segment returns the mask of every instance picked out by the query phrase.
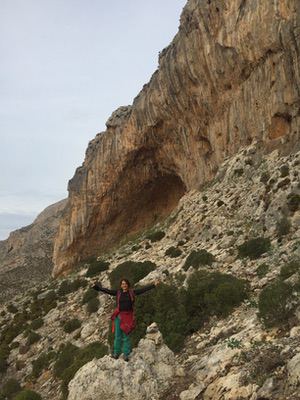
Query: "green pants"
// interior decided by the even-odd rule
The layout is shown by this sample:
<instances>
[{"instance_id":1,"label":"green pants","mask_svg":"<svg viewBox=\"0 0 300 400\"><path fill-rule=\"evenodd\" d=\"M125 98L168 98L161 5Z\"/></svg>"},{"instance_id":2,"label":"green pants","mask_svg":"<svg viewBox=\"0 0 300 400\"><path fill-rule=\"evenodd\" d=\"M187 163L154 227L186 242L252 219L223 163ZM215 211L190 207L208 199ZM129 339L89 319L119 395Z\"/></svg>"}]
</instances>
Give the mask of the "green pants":
<instances>
[{"instance_id":1,"label":"green pants","mask_svg":"<svg viewBox=\"0 0 300 400\"><path fill-rule=\"evenodd\" d=\"M122 351L127 357L129 355L132 349L131 344L130 337L123 332L120 327L120 320L119 316L117 316L114 321L115 326L114 347L114 354L116 354L120 355ZM122 344L122 340L123 342L123 347Z\"/></svg>"}]
</instances>

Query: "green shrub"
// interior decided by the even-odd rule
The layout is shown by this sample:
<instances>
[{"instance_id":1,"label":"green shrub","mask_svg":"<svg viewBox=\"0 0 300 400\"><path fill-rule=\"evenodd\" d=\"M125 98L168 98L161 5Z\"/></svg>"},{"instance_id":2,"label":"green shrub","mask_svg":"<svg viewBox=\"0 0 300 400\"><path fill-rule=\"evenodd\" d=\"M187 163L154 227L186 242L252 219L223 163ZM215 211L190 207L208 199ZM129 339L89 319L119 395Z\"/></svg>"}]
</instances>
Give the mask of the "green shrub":
<instances>
[{"instance_id":1,"label":"green shrub","mask_svg":"<svg viewBox=\"0 0 300 400\"><path fill-rule=\"evenodd\" d=\"M42 400L42 397L36 392L31 390L25 389L18 393L13 399L14 400Z\"/></svg>"},{"instance_id":2,"label":"green shrub","mask_svg":"<svg viewBox=\"0 0 300 400\"><path fill-rule=\"evenodd\" d=\"M128 279L132 285L132 286L147 275L152 271L155 270L156 266L153 262L149 261L139 262L129 261L125 261L117 266L110 274L109 279L110 277L111 287L119 288L119 282L124 276Z\"/></svg>"},{"instance_id":3,"label":"green shrub","mask_svg":"<svg viewBox=\"0 0 300 400\"><path fill-rule=\"evenodd\" d=\"M257 237L244 242L242 245L238 246L238 254L240 258L242 258L249 257L251 260L259 258L262 254L270 250L271 246L270 240L269 238Z\"/></svg>"},{"instance_id":4,"label":"green shrub","mask_svg":"<svg viewBox=\"0 0 300 400\"><path fill-rule=\"evenodd\" d=\"M29 327L30 329L34 330L39 329L42 325L43 327L44 322L43 318L39 317L41 318L37 318L32 321Z\"/></svg>"},{"instance_id":5,"label":"green shrub","mask_svg":"<svg viewBox=\"0 0 300 400\"><path fill-rule=\"evenodd\" d=\"M197 251L195 250L192 251L187 258L183 267L185 271L191 266L195 267L193 268L199 268L197 267L207 265L211 266L215 259L213 255L206 250L202 249Z\"/></svg>"},{"instance_id":6,"label":"green shrub","mask_svg":"<svg viewBox=\"0 0 300 400\"><path fill-rule=\"evenodd\" d=\"M13 340L16 337L25 330L28 326L27 322L28 316L29 315L25 312L21 312L23 313L18 313L14 315L13 321L9 324L3 329L2 329L0 337L0 343L2 344L9 345Z\"/></svg>"},{"instance_id":7,"label":"green shrub","mask_svg":"<svg viewBox=\"0 0 300 400\"><path fill-rule=\"evenodd\" d=\"M66 333L70 333L79 328L80 328L81 324L81 321L76 318L68 321L63 325L63 328Z\"/></svg>"},{"instance_id":8,"label":"green shrub","mask_svg":"<svg viewBox=\"0 0 300 400\"><path fill-rule=\"evenodd\" d=\"M146 239L148 239L152 242L156 242L161 240L165 235L165 232L161 231L157 230L159 231L155 231L150 233L146 236Z\"/></svg>"},{"instance_id":9,"label":"green shrub","mask_svg":"<svg viewBox=\"0 0 300 400\"><path fill-rule=\"evenodd\" d=\"M2 387L1 391L1 395L5 397L4 398L10 399L20 391L21 391L21 387L19 383L16 379L12 378L11 378L7 380Z\"/></svg>"},{"instance_id":10,"label":"green shrub","mask_svg":"<svg viewBox=\"0 0 300 400\"><path fill-rule=\"evenodd\" d=\"M95 290L91 288L88 288L84 294L83 296L82 303L83 304L84 304L88 303L91 299L98 297L98 292Z\"/></svg>"},{"instance_id":11,"label":"green shrub","mask_svg":"<svg viewBox=\"0 0 300 400\"><path fill-rule=\"evenodd\" d=\"M280 277L283 281L284 280L288 278L297 272L299 272L300 270L300 260L298 259L294 259L287 263L282 266L280 272Z\"/></svg>"},{"instance_id":12,"label":"green shrub","mask_svg":"<svg viewBox=\"0 0 300 400\"><path fill-rule=\"evenodd\" d=\"M56 354L55 351L51 351L47 353L45 352L44 352L35 360L32 363L32 375L34 378L38 378L42 372L43 370L48 368L50 363L55 357Z\"/></svg>"},{"instance_id":13,"label":"green shrub","mask_svg":"<svg viewBox=\"0 0 300 400\"><path fill-rule=\"evenodd\" d=\"M131 249L133 252L138 250L142 248L142 246L140 245L133 245Z\"/></svg>"},{"instance_id":14,"label":"green shrub","mask_svg":"<svg viewBox=\"0 0 300 400\"><path fill-rule=\"evenodd\" d=\"M290 193L287 197L287 204L290 211L294 212L298 210L300 205L300 195L296 193Z\"/></svg>"},{"instance_id":15,"label":"green shrub","mask_svg":"<svg viewBox=\"0 0 300 400\"><path fill-rule=\"evenodd\" d=\"M290 302L292 298L292 289L291 285L284 282L280 280L276 280L264 288L260 292L258 304L259 311L258 315L266 327L279 326L287 321L291 315L292 311L288 308Z\"/></svg>"},{"instance_id":16,"label":"green shrub","mask_svg":"<svg viewBox=\"0 0 300 400\"><path fill-rule=\"evenodd\" d=\"M15 341L11 343L10 348L11 349L18 348L20 344L19 342Z\"/></svg>"},{"instance_id":17,"label":"green shrub","mask_svg":"<svg viewBox=\"0 0 300 400\"><path fill-rule=\"evenodd\" d=\"M108 270L110 263L106 261L103 260L97 261L97 259L96 259L91 262L87 271L86 274L87 277L92 277L99 274L104 271Z\"/></svg>"},{"instance_id":18,"label":"green shrub","mask_svg":"<svg viewBox=\"0 0 300 400\"><path fill-rule=\"evenodd\" d=\"M6 372L8 366L7 361L7 359L10 353L10 350L8 344L5 343L0 341L1 345L0 346L0 373L2 373Z\"/></svg>"},{"instance_id":19,"label":"green shrub","mask_svg":"<svg viewBox=\"0 0 300 400\"><path fill-rule=\"evenodd\" d=\"M162 283L154 289L145 293L137 298L135 306L135 311L136 317L139 322L136 328L131 334L132 342L135 346L141 338L145 335L146 328L154 321L156 322L164 338L165 343L174 351L178 351L182 348L186 334L186 329L188 322L188 316L184 307L185 293L183 289L179 289L175 287Z\"/></svg>"},{"instance_id":20,"label":"green shrub","mask_svg":"<svg viewBox=\"0 0 300 400\"><path fill-rule=\"evenodd\" d=\"M68 279L63 280L60 285L58 290L58 294L59 296L63 296L76 291L81 287L85 287L87 285L87 281L84 279L79 279L79 278L72 281Z\"/></svg>"},{"instance_id":21,"label":"green shrub","mask_svg":"<svg viewBox=\"0 0 300 400\"><path fill-rule=\"evenodd\" d=\"M180 256L182 253L182 252L179 248L172 246L166 250L165 255L172 257L170 258L175 258Z\"/></svg>"},{"instance_id":22,"label":"green shrub","mask_svg":"<svg viewBox=\"0 0 300 400\"><path fill-rule=\"evenodd\" d=\"M247 281L235 277L229 274L224 274L217 272L210 273L203 271L197 271L189 277L187 282L188 284L187 297L188 301L186 306L189 314L191 316L190 320L191 330L198 329L209 316L214 315L221 317L226 317L237 306L248 297L249 289L249 285Z\"/></svg>"},{"instance_id":23,"label":"green shrub","mask_svg":"<svg viewBox=\"0 0 300 400\"><path fill-rule=\"evenodd\" d=\"M99 305L100 304L99 299L100 298L96 297L89 300L89 302L87 304L87 312L90 314L98 311Z\"/></svg>"},{"instance_id":24,"label":"green shrub","mask_svg":"<svg viewBox=\"0 0 300 400\"><path fill-rule=\"evenodd\" d=\"M57 296L56 291L52 290L42 299L38 299L38 293L34 293L32 302L30 305L30 319L36 319L42 316L47 314L49 311L57 306Z\"/></svg>"},{"instance_id":25,"label":"green shrub","mask_svg":"<svg viewBox=\"0 0 300 400\"><path fill-rule=\"evenodd\" d=\"M67 398L68 390L68 384L74 376L78 369L88 362L95 358L100 358L107 354L107 348L102 343L98 342L94 342L82 348L78 348L70 343L62 346L59 353L58 358L54 366L54 374L62 380L61 387L63 398Z\"/></svg>"},{"instance_id":26,"label":"green shrub","mask_svg":"<svg viewBox=\"0 0 300 400\"><path fill-rule=\"evenodd\" d=\"M287 217L283 216L278 222L277 221L276 228L278 236L279 237L281 237L288 234L290 231L291 225Z\"/></svg>"},{"instance_id":27,"label":"green shrub","mask_svg":"<svg viewBox=\"0 0 300 400\"><path fill-rule=\"evenodd\" d=\"M16 314L18 311L17 307L13 304L8 304L7 306L7 310L11 313Z\"/></svg>"},{"instance_id":28,"label":"green shrub","mask_svg":"<svg viewBox=\"0 0 300 400\"><path fill-rule=\"evenodd\" d=\"M29 346L37 342L41 339L41 336L37 333L33 331L30 331L27 337L26 345L27 344Z\"/></svg>"},{"instance_id":29,"label":"green shrub","mask_svg":"<svg viewBox=\"0 0 300 400\"><path fill-rule=\"evenodd\" d=\"M256 270L256 272L259 278L262 278L268 273L269 267L266 263L264 263L260 265L259 266Z\"/></svg>"}]
</instances>

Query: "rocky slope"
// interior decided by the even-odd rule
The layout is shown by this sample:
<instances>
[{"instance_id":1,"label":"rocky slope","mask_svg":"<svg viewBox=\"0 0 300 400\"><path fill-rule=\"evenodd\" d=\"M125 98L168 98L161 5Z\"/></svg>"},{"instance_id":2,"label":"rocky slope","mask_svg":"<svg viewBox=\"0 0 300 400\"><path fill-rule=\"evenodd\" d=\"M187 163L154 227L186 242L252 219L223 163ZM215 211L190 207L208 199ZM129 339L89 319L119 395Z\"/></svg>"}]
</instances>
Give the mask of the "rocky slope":
<instances>
[{"instance_id":1,"label":"rocky slope","mask_svg":"<svg viewBox=\"0 0 300 400\"><path fill-rule=\"evenodd\" d=\"M30 286L42 281L49 276L53 267L52 260L54 238L57 232L59 220L67 202L67 198L49 206L36 217L32 224L13 231L6 240L0 241L0 302L8 298L17 293L20 293Z\"/></svg>"},{"instance_id":2,"label":"rocky slope","mask_svg":"<svg viewBox=\"0 0 300 400\"><path fill-rule=\"evenodd\" d=\"M219 1L189 0L182 13L179 30L171 44L160 53L158 68L130 106L122 107L115 111L107 122L107 131L99 134L89 143L83 164L77 169L68 186L69 201L55 241L53 261L54 265L53 276L65 274L81 259L107 250L123 238L137 233L170 213L184 193L197 188L213 178L224 159L235 154L241 146L249 144L255 140L262 141L265 153L277 147L282 154L288 154L294 146L299 146L299 79L299 44L300 4L298 0L261 1L257 0L233 0L229 2Z\"/></svg>"},{"instance_id":3,"label":"rocky slope","mask_svg":"<svg viewBox=\"0 0 300 400\"><path fill-rule=\"evenodd\" d=\"M89 313L82 301L90 283L84 267L68 276L67 282L80 281L71 294L62 289L60 279L46 281L32 293L13 298L9 307L0 306L0 324L2 333L13 322L15 309L29 312L26 318L32 319L32 312L36 312L36 298L47 300L41 313L42 325L32 328L39 335L30 341L23 330L13 339L7 360L7 371L0 376L4 383L10 376L18 380L24 387L34 389L42 395L43 400L57 400L61 398L62 380L70 377L68 400L83 400L98 399L131 398L141 395L145 398L161 400L242 400L300 400L300 368L300 309L299 292L295 294L293 314L285 325L267 329L258 315L258 301L260 293L282 274L282 268L291 260L298 260L298 267L285 276L285 282L300 282L300 150L282 157L277 149L266 155L262 144L258 142L241 149L234 157L228 157L221 165L215 178L200 190L194 190L184 195L170 217L155 228L166 232L160 241L150 243L147 232L108 254L106 260L110 262L109 269L99 273L95 278L105 286L109 286L109 276L119 264L125 261L152 261L158 266L138 283L145 284L158 277L167 284L186 287L188 276L194 273L195 267L184 268L187 257L195 250L206 250L215 256L213 263L199 268L212 272L217 270L249 281L251 297L244 301L226 318L211 317L201 328L186 338L183 349L175 355L165 344L155 326L149 327L146 335L135 349L127 365L124 360L112 360L107 355L101 356L94 354L82 364L67 369L68 357L62 358L67 371L58 373L62 366L58 359L63 344L69 342L82 349L96 341L108 346L108 321L114 306L114 300L105 294L98 295L100 303L95 312ZM254 237L264 237L270 240L271 247L257 258L239 257L238 246ZM82 323L69 333L64 329L65 322L77 317ZM165 253L172 245L182 252L174 258ZM44 352L50 357L47 362L40 358Z\"/></svg>"}]
</instances>

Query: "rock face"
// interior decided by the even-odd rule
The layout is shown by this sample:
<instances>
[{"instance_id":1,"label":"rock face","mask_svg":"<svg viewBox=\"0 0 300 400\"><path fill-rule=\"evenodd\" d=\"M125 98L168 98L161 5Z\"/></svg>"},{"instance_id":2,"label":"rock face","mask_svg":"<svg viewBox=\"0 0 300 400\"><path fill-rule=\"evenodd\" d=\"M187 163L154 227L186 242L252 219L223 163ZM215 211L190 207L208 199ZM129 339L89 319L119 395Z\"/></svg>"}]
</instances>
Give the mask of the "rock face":
<instances>
[{"instance_id":1,"label":"rock face","mask_svg":"<svg viewBox=\"0 0 300 400\"><path fill-rule=\"evenodd\" d=\"M69 393L68 400L90 400L94 399L111 400L117 400L121 398L125 400L133 399L140 400L149 399L158 400L161 393L168 388L171 379L181 371L176 364L174 353L164 344L161 334L154 322L149 328L145 338L140 340L138 347L133 350L128 363L121 359L115 360L107 355L100 359L96 359L84 365L76 374L73 379L69 384Z\"/></svg>"},{"instance_id":2,"label":"rock face","mask_svg":"<svg viewBox=\"0 0 300 400\"><path fill-rule=\"evenodd\" d=\"M60 225L54 248L54 276L64 273L82 258L106 250L125 236L135 233L154 223L157 219L170 213L184 193L199 186L213 177L225 157L235 154L240 147L251 143L254 139L262 142L266 152L278 147L282 153L290 151L299 141L299 86L300 82L299 63L299 40L300 4L298 0L258 1L234 0L229 2L189 0L182 13L179 31L169 46L160 53L159 64L149 83L145 85L131 106L118 108L107 122L107 131L99 134L89 143L83 164L76 171L68 186L69 194L69 203Z\"/></svg>"},{"instance_id":3,"label":"rock face","mask_svg":"<svg viewBox=\"0 0 300 400\"><path fill-rule=\"evenodd\" d=\"M38 215L32 224L13 231L6 240L0 241L0 302L14 294L18 293L30 285L34 284L35 279L39 282L44 280L44 278L49 276L53 267L52 260L54 235L57 233L59 220L67 202L67 198L49 206Z\"/></svg>"}]
</instances>

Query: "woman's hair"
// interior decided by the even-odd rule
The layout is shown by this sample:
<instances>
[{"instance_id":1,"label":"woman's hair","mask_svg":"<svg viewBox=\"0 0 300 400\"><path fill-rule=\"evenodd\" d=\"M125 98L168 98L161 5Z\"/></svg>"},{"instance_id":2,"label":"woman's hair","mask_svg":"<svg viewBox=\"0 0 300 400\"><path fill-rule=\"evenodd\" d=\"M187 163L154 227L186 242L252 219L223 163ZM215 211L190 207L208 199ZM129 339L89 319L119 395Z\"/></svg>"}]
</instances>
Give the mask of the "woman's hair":
<instances>
[{"instance_id":1,"label":"woman's hair","mask_svg":"<svg viewBox=\"0 0 300 400\"><path fill-rule=\"evenodd\" d=\"M122 278L119 283L120 287L123 280L124 281L127 283L128 287L132 286L131 285L128 279L124 278Z\"/></svg>"}]
</instances>

